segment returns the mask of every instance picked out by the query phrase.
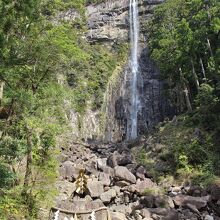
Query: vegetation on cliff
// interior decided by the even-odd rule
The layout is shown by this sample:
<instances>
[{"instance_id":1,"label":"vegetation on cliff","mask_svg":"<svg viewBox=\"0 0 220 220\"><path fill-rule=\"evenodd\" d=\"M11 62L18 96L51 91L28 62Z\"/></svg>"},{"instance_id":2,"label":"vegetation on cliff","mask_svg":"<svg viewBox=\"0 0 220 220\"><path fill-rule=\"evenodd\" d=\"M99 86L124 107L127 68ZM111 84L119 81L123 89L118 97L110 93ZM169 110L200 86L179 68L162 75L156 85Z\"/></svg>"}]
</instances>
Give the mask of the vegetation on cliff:
<instances>
[{"instance_id":1,"label":"vegetation on cliff","mask_svg":"<svg viewBox=\"0 0 220 220\"><path fill-rule=\"evenodd\" d=\"M102 98L108 78L116 67L124 58L127 50L125 45L114 45L114 52L104 46L97 44L90 45L85 39L86 24L84 15L86 2L82 0L72 1L59 1L35 0L27 1L0 1L0 8L0 121L0 219L18 219L22 218L37 219L38 208L49 205L55 193L53 184L57 176L57 154L56 143L60 136L65 130L67 125L66 102L70 103L76 111L83 113L89 100L93 109L99 108L102 102ZM73 21L67 21L58 18L61 12L70 9L76 12L79 18Z\"/></svg>"},{"instance_id":2,"label":"vegetation on cliff","mask_svg":"<svg viewBox=\"0 0 220 220\"><path fill-rule=\"evenodd\" d=\"M177 173L181 170L190 173L194 172L195 176L204 174L203 180L205 180L208 174L213 175L219 175L219 170L220 166L219 161L220 154L219 147L220 119L220 95L219 91L220 79L220 71L219 67L220 63L220 21L219 17L220 11L220 5L219 1L213 0L208 1L198 0L168 0L163 4L156 8L153 18L148 24L149 41L151 53L151 57L156 61L162 71L162 77L167 81L167 93L171 104L176 108L176 114L187 113L182 117L178 118L177 123L169 123L161 128L158 132L157 136L161 142L166 145L167 157L163 155L164 158L169 159L172 168L169 173Z\"/></svg>"}]
</instances>

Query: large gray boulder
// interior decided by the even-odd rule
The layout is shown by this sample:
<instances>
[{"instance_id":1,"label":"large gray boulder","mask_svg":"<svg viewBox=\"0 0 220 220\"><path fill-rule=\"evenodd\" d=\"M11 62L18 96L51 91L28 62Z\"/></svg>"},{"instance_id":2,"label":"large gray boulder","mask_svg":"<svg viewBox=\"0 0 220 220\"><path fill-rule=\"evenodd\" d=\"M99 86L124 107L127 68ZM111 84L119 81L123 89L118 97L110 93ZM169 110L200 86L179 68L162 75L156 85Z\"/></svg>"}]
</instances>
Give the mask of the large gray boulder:
<instances>
[{"instance_id":1,"label":"large gray boulder","mask_svg":"<svg viewBox=\"0 0 220 220\"><path fill-rule=\"evenodd\" d=\"M76 185L73 183L69 182L65 180L63 181L57 181L55 185L56 189L59 191L59 195L56 198L57 203L59 204L60 201L66 200L70 198L72 194L76 189Z\"/></svg>"},{"instance_id":2,"label":"large gray boulder","mask_svg":"<svg viewBox=\"0 0 220 220\"><path fill-rule=\"evenodd\" d=\"M161 208L152 208L147 210L151 211L150 212L152 217L154 216L158 216L158 219L169 220L178 220L179 218L178 212L177 211L173 209Z\"/></svg>"},{"instance_id":3,"label":"large gray boulder","mask_svg":"<svg viewBox=\"0 0 220 220\"><path fill-rule=\"evenodd\" d=\"M117 152L119 151L113 151L115 152L111 155L109 157L107 161L107 164L111 167L113 168L118 165L121 166L125 166L129 164L132 164L134 159L133 158L133 157L130 152L129 152L125 150L121 153Z\"/></svg>"},{"instance_id":4,"label":"large gray boulder","mask_svg":"<svg viewBox=\"0 0 220 220\"><path fill-rule=\"evenodd\" d=\"M79 173L80 168L81 169L80 167L76 167L74 163L70 161L65 161L61 166L59 170L60 175L65 179L66 179L70 181L74 181L77 177Z\"/></svg>"},{"instance_id":5,"label":"large gray boulder","mask_svg":"<svg viewBox=\"0 0 220 220\"><path fill-rule=\"evenodd\" d=\"M111 182L110 175L106 173L102 173L104 172L100 173L99 172L98 179L98 180L102 182L104 186L109 186Z\"/></svg>"},{"instance_id":6,"label":"large gray boulder","mask_svg":"<svg viewBox=\"0 0 220 220\"><path fill-rule=\"evenodd\" d=\"M145 190L148 189L155 188L157 186L154 182L150 181L152 180L147 178L142 181L138 179L136 183L137 184L133 184L129 186L124 187L123 190L126 190L133 193L136 192L138 194L144 194Z\"/></svg>"},{"instance_id":7,"label":"large gray boulder","mask_svg":"<svg viewBox=\"0 0 220 220\"><path fill-rule=\"evenodd\" d=\"M96 198L100 197L101 194L104 193L104 189L103 184L101 181L93 180L89 179L91 180L88 180L88 182L87 186L89 194L92 198Z\"/></svg>"},{"instance_id":8,"label":"large gray boulder","mask_svg":"<svg viewBox=\"0 0 220 220\"><path fill-rule=\"evenodd\" d=\"M115 174L116 179L120 180L124 180L131 183L136 183L136 177L125 167L121 166L117 166L114 168Z\"/></svg>"},{"instance_id":9,"label":"large gray boulder","mask_svg":"<svg viewBox=\"0 0 220 220\"><path fill-rule=\"evenodd\" d=\"M105 192L100 195L100 199L102 200L104 204L106 203L110 203L111 200L116 197L116 191L113 189L111 189Z\"/></svg>"},{"instance_id":10,"label":"large gray boulder","mask_svg":"<svg viewBox=\"0 0 220 220\"><path fill-rule=\"evenodd\" d=\"M126 218L125 214L118 212L112 212L110 213L112 220L126 220Z\"/></svg>"},{"instance_id":11,"label":"large gray boulder","mask_svg":"<svg viewBox=\"0 0 220 220\"><path fill-rule=\"evenodd\" d=\"M207 206L207 202L209 201L210 197L211 196L197 197L190 196L184 195L179 195L173 198L175 205L185 207L190 207L188 206L192 207L192 206L199 210L199 209L203 208Z\"/></svg>"}]
</instances>

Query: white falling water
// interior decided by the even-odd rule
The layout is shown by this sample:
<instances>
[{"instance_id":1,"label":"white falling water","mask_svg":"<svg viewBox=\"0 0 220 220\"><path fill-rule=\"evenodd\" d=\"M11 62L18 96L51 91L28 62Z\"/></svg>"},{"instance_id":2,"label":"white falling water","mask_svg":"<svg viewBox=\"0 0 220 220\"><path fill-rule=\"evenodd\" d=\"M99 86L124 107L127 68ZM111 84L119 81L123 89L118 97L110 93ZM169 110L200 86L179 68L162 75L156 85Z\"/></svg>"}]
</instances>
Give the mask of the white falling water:
<instances>
[{"instance_id":1,"label":"white falling water","mask_svg":"<svg viewBox=\"0 0 220 220\"><path fill-rule=\"evenodd\" d=\"M130 118L131 124L127 132L127 139L133 139L137 138L137 120L139 105L139 98L137 86L138 72L139 65L138 62L138 48L139 32L139 28L138 7L138 0L130 0L130 8L129 12L130 16L130 31L131 51L131 58L130 62L131 66L131 70L132 74L130 83L131 91L131 99Z\"/></svg>"}]
</instances>

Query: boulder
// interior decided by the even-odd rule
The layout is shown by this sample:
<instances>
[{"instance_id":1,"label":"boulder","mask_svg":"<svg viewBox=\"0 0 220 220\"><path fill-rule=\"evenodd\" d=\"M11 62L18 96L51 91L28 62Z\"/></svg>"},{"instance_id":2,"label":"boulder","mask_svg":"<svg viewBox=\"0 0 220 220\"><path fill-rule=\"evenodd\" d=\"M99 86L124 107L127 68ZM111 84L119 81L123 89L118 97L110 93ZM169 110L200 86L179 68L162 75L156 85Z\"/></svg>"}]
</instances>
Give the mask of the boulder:
<instances>
[{"instance_id":1,"label":"boulder","mask_svg":"<svg viewBox=\"0 0 220 220\"><path fill-rule=\"evenodd\" d=\"M179 216L178 211L174 210L169 210L165 216L164 216L163 220L178 220L179 218Z\"/></svg>"},{"instance_id":2,"label":"boulder","mask_svg":"<svg viewBox=\"0 0 220 220\"><path fill-rule=\"evenodd\" d=\"M167 208L174 208L174 203L171 197L164 195L157 195L159 196L155 196L154 203L155 207L159 207L158 208L160 207Z\"/></svg>"},{"instance_id":3,"label":"boulder","mask_svg":"<svg viewBox=\"0 0 220 220\"><path fill-rule=\"evenodd\" d=\"M112 212L110 213L112 220L126 220L126 218L125 214L118 212Z\"/></svg>"},{"instance_id":4,"label":"boulder","mask_svg":"<svg viewBox=\"0 0 220 220\"><path fill-rule=\"evenodd\" d=\"M165 208L150 208L147 210L149 210L151 214L155 214L161 216L166 216L169 211L169 209Z\"/></svg>"},{"instance_id":5,"label":"boulder","mask_svg":"<svg viewBox=\"0 0 220 220\"><path fill-rule=\"evenodd\" d=\"M114 151L114 153L109 156L107 160L107 165L113 168L116 166L117 166L117 159L119 155L120 154L116 151Z\"/></svg>"},{"instance_id":6,"label":"boulder","mask_svg":"<svg viewBox=\"0 0 220 220\"><path fill-rule=\"evenodd\" d=\"M107 166L107 159L105 158L98 158L97 161L97 168L101 170L103 170L103 167Z\"/></svg>"},{"instance_id":7,"label":"boulder","mask_svg":"<svg viewBox=\"0 0 220 220\"><path fill-rule=\"evenodd\" d=\"M213 184L208 187L208 191L209 191L211 195L211 199L215 201L219 200L220 198L220 181L217 182Z\"/></svg>"},{"instance_id":8,"label":"boulder","mask_svg":"<svg viewBox=\"0 0 220 220\"><path fill-rule=\"evenodd\" d=\"M110 175L111 177L114 176L114 169L110 168L112 167L107 166L103 166L102 169L103 172Z\"/></svg>"},{"instance_id":9,"label":"boulder","mask_svg":"<svg viewBox=\"0 0 220 220\"><path fill-rule=\"evenodd\" d=\"M202 187L198 186L192 186L187 190L186 190L188 195L195 197L197 197L206 196L207 194L207 193Z\"/></svg>"},{"instance_id":10,"label":"boulder","mask_svg":"<svg viewBox=\"0 0 220 220\"><path fill-rule=\"evenodd\" d=\"M110 175L102 172L103 173L99 173L98 180L102 182L104 186L109 186L111 182L110 177Z\"/></svg>"},{"instance_id":11,"label":"boulder","mask_svg":"<svg viewBox=\"0 0 220 220\"><path fill-rule=\"evenodd\" d=\"M150 218L151 216L151 212L146 208L139 210L141 211L140 214L141 214L143 218Z\"/></svg>"},{"instance_id":12,"label":"boulder","mask_svg":"<svg viewBox=\"0 0 220 220\"><path fill-rule=\"evenodd\" d=\"M92 174L97 175L98 173L97 168L97 164L96 160L91 160L87 163L86 168L86 173L88 174Z\"/></svg>"},{"instance_id":13,"label":"boulder","mask_svg":"<svg viewBox=\"0 0 220 220\"><path fill-rule=\"evenodd\" d=\"M115 185L122 188L130 185L131 184L127 182L122 180L123 181L119 181L115 182Z\"/></svg>"},{"instance_id":14,"label":"boulder","mask_svg":"<svg viewBox=\"0 0 220 220\"><path fill-rule=\"evenodd\" d=\"M128 151L123 151L117 158L117 165L121 166L125 166L129 164L132 164L134 159L130 152Z\"/></svg>"},{"instance_id":15,"label":"boulder","mask_svg":"<svg viewBox=\"0 0 220 220\"><path fill-rule=\"evenodd\" d=\"M73 162L69 161L65 161L61 166L59 170L60 175L65 179L69 180L70 181L74 181L78 176L79 172L81 168L82 167L75 167L75 164Z\"/></svg>"},{"instance_id":16,"label":"boulder","mask_svg":"<svg viewBox=\"0 0 220 220\"><path fill-rule=\"evenodd\" d=\"M120 193L121 188L118 186L112 186L112 190L113 188L115 190L117 195L121 194Z\"/></svg>"},{"instance_id":17,"label":"boulder","mask_svg":"<svg viewBox=\"0 0 220 220\"><path fill-rule=\"evenodd\" d=\"M137 177L143 180L144 178L145 180L146 169L142 166L138 167L138 169L136 171L136 177Z\"/></svg>"},{"instance_id":18,"label":"boulder","mask_svg":"<svg viewBox=\"0 0 220 220\"><path fill-rule=\"evenodd\" d=\"M104 204L106 203L110 203L111 200L116 197L116 191L113 189L112 189L108 190L108 191L103 193L100 195L100 199L102 200Z\"/></svg>"},{"instance_id":19,"label":"boulder","mask_svg":"<svg viewBox=\"0 0 220 220\"><path fill-rule=\"evenodd\" d=\"M204 219L205 220L214 220L214 217L210 215L206 215Z\"/></svg>"},{"instance_id":20,"label":"boulder","mask_svg":"<svg viewBox=\"0 0 220 220\"><path fill-rule=\"evenodd\" d=\"M100 197L101 194L104 193L104 189L103 184L101 181L93 180L89 179L91 180L88 180L87 188L88 188L89 193L92 198L96 198Z\"/></svg>"},{"instance_id":21,"label":"boulder","mask_svg":"<svg viewBox=\"0 0 220 220\"><path fill-rule=\"evenodd\" d=\"M147 209L150 211L151 215L153 218L153 220L155 215L156 217L156 219L171 220L178 220L179 218L179 216L178 211L177 211L173 209L159 208L150 208L152 209ZM157 217L158 215L158 219Z\"/></svg>"},{"instance_id":22,"label":"boulder","mask_svg":"<svg viewBox=\"0 0 220 220\"><path fill-rule=\"evenodd\" d=\"M156 187L156 184L149 179L145 178L147 179L145 179L142 181L139 179L138 179L136 184L133 184L129 186L123 188L123 190L127 190L127 191L135 193L133 192L135 192L139 194L143 194L147 188L148 189L154 187Z\"/></svg>"},{"instance_id":23,"label":"boulder","mask_svg":"<svg viewBox=\"0 0 220 220\"><path fill-rule=\"evenodd\" d=\"M136 178L126 167L120 166L116 166L114 169L115 173L115 177L119 180L124 180L131 183L136 183Z\"/></svg>"},{"instance_id":24,"label":"boulder","mask_svg":"<svg viewBox=\"0 0 220 220\"><path fill-rule=\"evenodd\" d=\"M153 208L154 206L154 195L149 195L141 197L140 201L142 205L143 204L145 207L149 208Z\"/></svg>"},{"instance_id":25,"label":"boulder","mask_svg":"<svg viewBox=\"0 0 220 220\"><path fill-rule=\"evenodd\" d=\"M120 154L119 155L118 151L114 151L112 155L111 154L107 160L107 165L113 168L118 165L121 166L125 166L129 164L132 164L133 162L133 157L130 152L126 151L124 151Z\"/></svg>"},{"instance_id":26,"label":"boulder","mask_svg":"<svg viewBox=\"0 0 220 220\"><path fill-rule=\"evenodd\" d=\"M123 204L118 204L120 205L113 204L110 208L111 211L115 212L119 212L125 214L131 214L132 211L131 206Z\"/></svg>"},{"instance_id":27,"label":"boulder","mask_svg":"<svg viewBox=\"0 0 220 220\"><path fill-rule=\"evenodd\" d=\"M175 197L174 196L173 200L175 204L175 205L179 206L188 207L188 205L192 205L193 206L197 209L198 209L198 210L207 206L207 202L209 201L210 197L210 196L199 197L195 197L184 195L179 195Z\"/></svg>"},{"instance_id":28,"label":"boulder","mask_svg":"<svg viewBox=\"0 0 220 220\"><path fill-rule=\"evenodd\" d=\"M65 181L57 181L55 185L57 190L59 191L60 195L64 194L68 197L70 197L75 190L76 190L76 186L75 183L72 183L68 181L64 180Z\"/></svg>"}]
</instances>

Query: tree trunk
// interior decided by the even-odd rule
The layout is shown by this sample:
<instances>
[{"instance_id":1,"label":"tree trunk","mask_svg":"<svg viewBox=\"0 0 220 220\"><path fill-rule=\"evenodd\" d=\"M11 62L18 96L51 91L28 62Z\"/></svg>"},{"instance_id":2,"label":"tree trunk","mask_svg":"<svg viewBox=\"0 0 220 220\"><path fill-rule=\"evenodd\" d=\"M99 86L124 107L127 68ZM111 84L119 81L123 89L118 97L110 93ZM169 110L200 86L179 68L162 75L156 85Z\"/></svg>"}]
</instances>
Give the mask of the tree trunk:
<instances>
[{"instance_id":1,"label":"tree trunk","mask_svg":"<svg viewBox=\"0 0 220 220\"><path fill-rule=\"evenodd\" d=\"M184 93L186 101L187 109L190 113L192 110L192 108L189 96L189 92L184 82Z\"/></svg>"},{"instance_id":2,"label":"tree trunk","mask_svg":"<svg viewBox=\"0 0 220 220\"><path fill-rule=\"evenodd\" d=\"M33 147L32 139L32 135L30 131L29 132L27 138L27 155L26 166L26 170L24 180L24 188L23 192L26 193L27 193L27 189L30 184L31 180L32 172L31 165L32 167L32 145Z\"/></svg>"},{"instance_id":3,"label":"tree trunk","mask_svg":"<svg viewBox=\"0 0 220 220\"><path fill-rule=\"evenodd\" d=\"M200 85L197 74L196 75L194 64L192 58L191 60L192 70L195 81L196 86L197 90L198 91L199 91L199 87Z\"/></svg>"},{"instance_id":4,"label":"tree trunk","mask_svg":"<svg viewBox=\"0 0 220 220\"><path fill-rule=\"evenodd\" d=\"M202 59L200 57L200 63L202 70L203 78L205 82L206 80L206 75L203 63Z\"/></svg>"},{"instance_id":5,"label":"tree trunk","mask_svg":"<svg viewBox=\"0 0 220 220\"><path fill-rule=\"evenodd\" d=\"M213 57L213 54L210 42L210 41L207 37L207 43L210 53L211 57Z\"/></svg>"},{"instance_id":6,"label":"tree trunk","mask_svg":"<svg viewBox=\"0 0 220 220\"><path fill-rule=\"evenodd\" d=\"M180 68L179 67L180 75L182 79L183 90L185 98L187 109L190 113L192 110L192 108L189 96L189 91L186 85L185 80L183 76L182 69Z\"/></svg>"},{"instance_id":7,"label":"tree trunk","mask_svg":"<svg viewBox=\"0 0 220 220\"><path fill-rule=\"evenodd\" d=\"M2 81L0 81L0 107L2 105L3 93L5 83Z\"/></svg>"}]
</instances>

